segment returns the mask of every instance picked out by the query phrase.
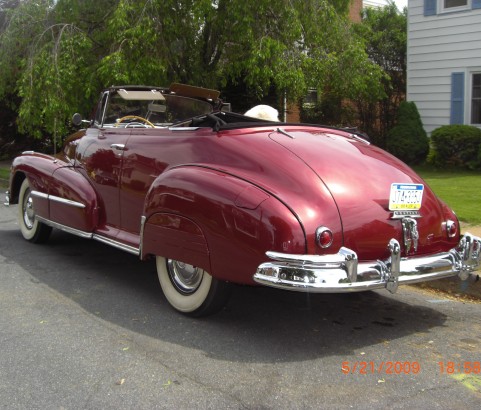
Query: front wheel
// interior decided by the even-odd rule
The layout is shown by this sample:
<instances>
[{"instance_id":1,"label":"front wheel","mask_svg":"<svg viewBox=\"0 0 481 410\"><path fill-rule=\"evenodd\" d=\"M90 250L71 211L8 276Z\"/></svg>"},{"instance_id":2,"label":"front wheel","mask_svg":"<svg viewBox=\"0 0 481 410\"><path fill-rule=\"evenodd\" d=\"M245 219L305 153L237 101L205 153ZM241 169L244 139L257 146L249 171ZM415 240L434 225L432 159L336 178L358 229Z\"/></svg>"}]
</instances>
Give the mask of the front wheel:
<instances>
[{"instance_id":1,"label":"front wheel","mask_svg":"<svg viewBox=\"0 0 481 410\"><path fill-rule=\"evenodd\" d=\"M158 277L164 294L171 306L175 309L187 315L196 317L205 316L215 313L223 307L227 301L230 295L231 285L226 282L220 281L214 278L207 272L200 268L178 261L157 256L156 261Z\"/></svg>"},{"instance_id":2,"label":"front wheel","mask_svg":"<svg viewBox=\"0 0 481 410\"><path fill-rule=\"evenodd\" d=\"M18 221L22 235L27 240L34 243L42 243L48 240L51 232L52 228L37 220L35 210L33 197L32 197L30 185L27 179L25 179L21 186L19 194L18 217Z\"/></svg>"}]
</instances>

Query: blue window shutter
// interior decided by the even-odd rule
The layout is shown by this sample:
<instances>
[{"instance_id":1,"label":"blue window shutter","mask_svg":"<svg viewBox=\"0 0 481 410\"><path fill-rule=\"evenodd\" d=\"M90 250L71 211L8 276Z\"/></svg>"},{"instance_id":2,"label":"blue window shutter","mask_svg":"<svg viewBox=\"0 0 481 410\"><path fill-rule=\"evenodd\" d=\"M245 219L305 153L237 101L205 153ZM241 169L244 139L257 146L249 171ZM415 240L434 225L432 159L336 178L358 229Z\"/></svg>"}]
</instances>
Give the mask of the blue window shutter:
<instances>
[{"instance_id":1,"label":"blue window shutter","mask_svg":"<svg viewBox=\"0 0 481 410\"><path fill-rule=\"evenodd\" d=\"M480 9L481 7L481 0L472 0L472 9Z\"/></svg>"},{"instance_id":2,"label":"blue window shutter","mask_svg":"<svg viewBox=\"0 0 481 410\"><path fill-rule=\"evenodd\" d=\"M464 94L465 72L453 72L451 78L451 103L450 124L464 124Z\"/></svg>"},{"instance_id":3,"label":"blue window shutter","mask_svg":"<svg viewBox=\"0 0 481 410\"><path fill-rule=\"evenodd\" d=\"M428 16L435 15L437 11L437 0L424 0L424 16Z\"/></svg>"}]
</instances>

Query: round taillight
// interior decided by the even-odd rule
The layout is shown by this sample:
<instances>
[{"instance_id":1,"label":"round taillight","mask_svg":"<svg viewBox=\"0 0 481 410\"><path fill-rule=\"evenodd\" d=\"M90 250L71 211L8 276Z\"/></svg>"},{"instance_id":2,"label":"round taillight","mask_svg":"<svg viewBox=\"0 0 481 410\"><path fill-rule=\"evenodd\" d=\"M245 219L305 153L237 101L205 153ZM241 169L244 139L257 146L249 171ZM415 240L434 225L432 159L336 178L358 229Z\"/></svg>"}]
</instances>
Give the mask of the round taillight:
<instances>
[{"instance_id":1,"label":"round taillight","mask_svg":"<svg viewBox=\"0 0 481 410\"><path fill-rule=\"evenodd\" d=\"M458 228L457 223L451 220L448 220L446 223L446 228L448 237L451 238L455 238L458 233Z\"/></svg>"},{"instance_id":2,"label":"round taillight","mask_svg":"<svg viewBox=\"0 0 481 410\"><path fill-rule=\"evenodd\" d=\"M333 235L332 231L328 228L322 226L316 229L316 241L318 245L322 248L327 248L332 245L333 241Z\"/></svg>"}]
</instances>

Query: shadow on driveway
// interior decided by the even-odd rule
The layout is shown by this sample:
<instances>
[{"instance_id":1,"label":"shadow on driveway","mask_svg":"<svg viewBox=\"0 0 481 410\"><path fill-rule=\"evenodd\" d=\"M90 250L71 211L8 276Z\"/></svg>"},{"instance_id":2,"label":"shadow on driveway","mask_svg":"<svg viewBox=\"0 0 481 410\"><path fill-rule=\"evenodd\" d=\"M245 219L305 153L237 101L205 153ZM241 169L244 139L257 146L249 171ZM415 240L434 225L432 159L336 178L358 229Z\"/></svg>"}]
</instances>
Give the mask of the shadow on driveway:
<instances>
[{"instance_id":1,"label":"shadow on driveway","mask_svg":"<svg viewBox=\"0 0 481 410\"><path fill-rule=\"evenodd\" d=\"M172 310L163 296L157 280L154 261L140 262L136 257L94 241L82 239L54 230L51 240L46 245L35 245L24 241L17 229L0 230L0 253L11 263L17 264L31 275L33 281L41 286L45 285L59 293L89 314L118 326L149 337L203 351L205 355L221 360L266 363L300 361L335 355L342 356L352 354L354 350L415 334L429 332L430 328L442 326L447 317L438 311L426 307L403 303L402 293L394 296L381 292L366 292L341 295L333 294L309 294L283 291L260 287L236 287L228 304L220 313L204 319L191 319Z\"/></svg>"}]
</instances>

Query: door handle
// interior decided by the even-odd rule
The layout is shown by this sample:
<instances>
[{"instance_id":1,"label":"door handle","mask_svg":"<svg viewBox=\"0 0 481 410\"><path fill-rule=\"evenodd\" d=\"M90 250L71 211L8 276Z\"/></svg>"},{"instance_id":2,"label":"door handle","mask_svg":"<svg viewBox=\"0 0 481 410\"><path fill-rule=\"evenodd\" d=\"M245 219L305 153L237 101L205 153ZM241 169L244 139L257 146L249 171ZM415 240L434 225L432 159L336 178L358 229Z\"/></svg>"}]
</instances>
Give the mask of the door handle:
<instances>
[{"instance_id":1,"label":"door handle","mask_svg":"<svg viewBox=\"0 0 481 410\"><path fill-rule=\"evenodd\" d=\"M120 151L125 151L126 149L125 144L112 144L109 146L113 149Z\"/></svg>"}]
</instances>

